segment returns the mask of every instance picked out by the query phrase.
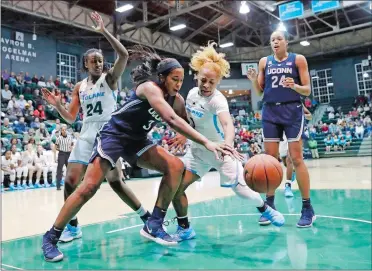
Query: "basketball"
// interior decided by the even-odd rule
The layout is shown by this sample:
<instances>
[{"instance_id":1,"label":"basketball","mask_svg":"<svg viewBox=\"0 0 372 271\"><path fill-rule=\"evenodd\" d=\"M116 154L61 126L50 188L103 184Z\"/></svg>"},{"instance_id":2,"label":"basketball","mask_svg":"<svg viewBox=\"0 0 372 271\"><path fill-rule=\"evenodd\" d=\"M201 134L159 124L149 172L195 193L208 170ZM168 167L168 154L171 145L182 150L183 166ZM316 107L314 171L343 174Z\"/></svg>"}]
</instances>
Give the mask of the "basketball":
<instances>
[{"instance_id":1,"label":"basketball","mask_svg":"<svg viewBox=\"0 0 372 271\"><path fill-rule=\"evenodd\" d=\"M254 156L247 161L244 168L244 176L246 184L253 190L259 193L266 193L269 191L274 191L281 183L283 176L283 171L281 165L277 159L272 156L265 154L260 154Z\"/></svg>"}]
</instances>

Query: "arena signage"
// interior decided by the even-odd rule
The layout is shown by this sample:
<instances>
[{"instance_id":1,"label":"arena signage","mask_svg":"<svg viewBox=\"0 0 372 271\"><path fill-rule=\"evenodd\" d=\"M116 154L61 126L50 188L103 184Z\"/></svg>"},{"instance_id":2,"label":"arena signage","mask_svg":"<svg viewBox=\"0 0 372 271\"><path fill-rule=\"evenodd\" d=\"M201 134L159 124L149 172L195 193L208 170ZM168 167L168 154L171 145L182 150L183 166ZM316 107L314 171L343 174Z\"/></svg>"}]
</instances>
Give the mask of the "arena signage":
<instances>
[{"instance_id":1,"label":"arena signage","mask_svg":"<svg viewBox=\"0 0 372 271\"><path fill-rule=\"evenodd\" d=\"M33 44L27 41L26 43L25 38L25 37L24 33L20 32L15 32L15 38L13 39L9 38L1 37L1 47L2 53L5 59L14 61L27 63L31 63L32 59L37 57Z\"/></svg>"}]
</instances>

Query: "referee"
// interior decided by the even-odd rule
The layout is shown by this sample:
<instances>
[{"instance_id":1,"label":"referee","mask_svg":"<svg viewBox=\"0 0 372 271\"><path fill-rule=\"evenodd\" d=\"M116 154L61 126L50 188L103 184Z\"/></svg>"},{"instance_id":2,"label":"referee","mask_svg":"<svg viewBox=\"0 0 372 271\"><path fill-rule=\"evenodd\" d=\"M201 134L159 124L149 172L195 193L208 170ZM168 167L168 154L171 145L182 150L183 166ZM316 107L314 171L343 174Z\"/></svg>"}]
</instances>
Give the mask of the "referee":
<instances>
[{"instance_id":1,"label":"referee","mask_svg":"<svg viewBox=\"0 0 372 271\"><path fill-rule=\"evenodd\" d=\"M57 170L57 190L61 190L61 184L63 168L64 164L67 167L69 157L72 150L73 145L73 141L72 137L67 134L67 127L65 124L61 125L61 135L57 138L56 143L56 149L60 152L58 153Z\"/></svg>"}]
</instances>

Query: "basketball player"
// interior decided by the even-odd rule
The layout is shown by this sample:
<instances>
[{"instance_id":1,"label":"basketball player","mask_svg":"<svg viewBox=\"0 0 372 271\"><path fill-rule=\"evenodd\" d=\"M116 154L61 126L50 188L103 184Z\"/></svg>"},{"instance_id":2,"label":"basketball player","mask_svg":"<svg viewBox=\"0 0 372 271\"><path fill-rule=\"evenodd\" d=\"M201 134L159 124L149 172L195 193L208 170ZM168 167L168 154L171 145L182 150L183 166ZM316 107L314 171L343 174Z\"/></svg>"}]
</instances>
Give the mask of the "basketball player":
<instances>
[{"instance_id":1,"label":"basketball player","mask_svg":"<svg viewBox=\"0 0 372 271\"><path fill-rule=\"evenodd\" d=\"M302 214L300 219L297 224L297 227L310 227L315 219L314 211L310 201L310 183L308 170L303 160L301 139L304 123L304 118L303 107L301 103L301 95L309 96L311 92L309 73L306 58L303 56L287 52L288 42L284 32L276 31L271 34L271 45L274 55L262 58L259 62L259 68L258 75L255 69L249 69L247 76L252 82L254 89L260 94L264 94L263 98L264 104L262 111L262 121L263 127L264 147L267 154L278 157L279 143L284 131L288 139L288 145L289 151L296 173L300 191L302 196ZM266 201L271 207L275 208L274 201L274 195L275 191L270 191L266 196ZM258 223L262 224L267 224L268 220L263 215Z\"/></svg>"},{"instance_id":2,"label":"basketball player","mask_svg":"<svg viewBox=\"0 0 372 271\"><path fill-rule=\"evenodd\" d=\"M291 188L292 183L296 180L296 174L291 160L288 151L288 142L284 132L283 136L283 140L279 142L279 155L283 163L286 168L286 180L284 192L285 197L292 197L294 196ZM311 120L312 119L312 115L310 111L303 105L305 119L307 120Z\"/></svg>"},{"instance_id":3,"label":"basketball player","mask_svg":"<svg viewBox=\"0 0 372 271\"><path fill-rule=\"evenodd\" d=\"M101 17L98 13L94 12L90 15L97 25L95 30L103 34L110 43L118 55L118 57L113 67L106 73L103 72L103 67L104 59L100 50L94 49L90 49L84 54L82 62L84 71L88 73L88 77L82 81L77 83L72 94L72 100L67 111L61 103L61 97L54 95L46 89L42 89L43 96L49 104L53 105L67 122L72 123L75 121L80 108L82 107L84 116L83 123L79 138L74 146L69 158L65 180L64 191L64 196L65 200L72 194L82 179L87 168L93 149L95 137L102 125L109 120L113 111L116 110L118 82L126 66L128 58L128 53L124 46L114 37L108 32ZM117 169L109 172L106 178L112 188L124 202L140 215L141 218L144 222L150 215L141 205L139 201L133 194L130 189L122 180L121 165L118 164ZM66 227L63 233L60 237L60 241L64 242L68 242L82 237L82 232L76 217L73 217Z\"/></svg>"},{"instance_id":4,"label":"basketball player","mask_svg":"<svg viewBox=\"0 0 372 271\"><path fill-rule=\"evenodd\" d=\"M178 93L184 80L184 70L176 59L162 59L155 53L142 49L135 49L132 53L133 59L145 60L132 71L132 77L136 86L134 91L122 108L113 112L110 121L103 126L97 135L92 156L82 183L66 201L53 226L43 237L43 252L46 261L58 261L63 259L63 255L58 249L56 244L63 228L88 200L93 197L108 172L114 168L120 157L132 165L136 164L140 167L155 170L164 174L159 189L158 197L152 214L145 224L144 229L147 238L164 245L176 245L177 241L164 231L162 225L168 208L180 184L184 168L182 161L147 139L147 133L159 122L163 120L169 124L175 130L186 135L190 139L197 142L213 153L218 160L218 150L227 156L233 152L232 148L223 144L218 144L211 142L192 128L187 122L176 114L184 102L183 98Z\"/></svg>"},{"instance_id":5,"label":"basketball player","mask_svg":"<svg viewBox=\"0 0 372 271\"><path fill-rule=\"evenodd\" d=\"M214 142L223 142L228 145L233 147L235 132L227 101L225 97L216 87L223 77L229 77L230 67L229 63L224 59L225 55L221 53L217 53L213 46L217 43L209 43L207 47L203 47L193 55L190 66L197 74L197 87L190 90L186 100L186 109L188 118L196 130ZM243 167L240 161L234 160L229 156L224 157L223 161L216 161L210 152L208 152L198 144L192 143L191 147L182 159L185 165L185 173L181 184L173 200L173 205L177 214L178 225L177 230L174 236L178 241L192 239L196 234L190 225L187 214L188 204L188 200L185 191L189 185L200 179L213 168L219 171L220 177L221 187L231 188L238 196L247 199L252 200L259 211L270 221L276 226L282 226L284 223L284 216L266 204L258 193L250 189L245 183L243 171ZM183 135L177 135L170 148L174 147L178 148L185 143L186 139Z\"/></svg>"}]
</instances>

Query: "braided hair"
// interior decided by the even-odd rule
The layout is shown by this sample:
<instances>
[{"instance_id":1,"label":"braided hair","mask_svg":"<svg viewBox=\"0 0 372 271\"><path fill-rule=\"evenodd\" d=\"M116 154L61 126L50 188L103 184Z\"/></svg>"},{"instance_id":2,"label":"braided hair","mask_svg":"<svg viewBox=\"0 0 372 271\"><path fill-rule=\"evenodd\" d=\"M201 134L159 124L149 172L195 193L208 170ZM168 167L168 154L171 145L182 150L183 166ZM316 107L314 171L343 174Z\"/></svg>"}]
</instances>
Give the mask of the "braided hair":
<instances>
[{"instance_id":1,"label":"braided hair","mask_svg":"<svg viewBox=\"0 0 372 271\"><path fill-rule=\"evenodd\" d=\"M87 60L89 55L92 54L98 53L102 55L103 56L102 50L101 49L91 48L92 49L88 49L83 55L82 60L82 72L86 72L87 73L88 71L87 66L86 68L85 64ZM103 68L103 72L106 72L108 69L106 65L104 65Z\"/></svg>"}]
</instances>

